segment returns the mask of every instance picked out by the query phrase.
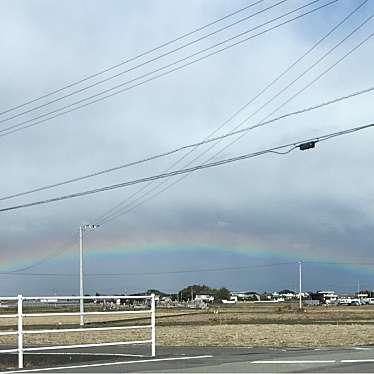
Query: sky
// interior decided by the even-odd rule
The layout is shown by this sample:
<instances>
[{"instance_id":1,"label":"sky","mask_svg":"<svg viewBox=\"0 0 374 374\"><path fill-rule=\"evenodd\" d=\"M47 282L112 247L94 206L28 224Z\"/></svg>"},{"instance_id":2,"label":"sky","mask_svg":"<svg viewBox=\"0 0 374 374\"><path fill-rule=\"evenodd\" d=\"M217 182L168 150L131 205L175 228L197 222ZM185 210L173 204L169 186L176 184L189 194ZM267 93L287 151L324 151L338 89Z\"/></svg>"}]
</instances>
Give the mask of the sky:
<instances>
[{"instance_id":1,"label":"sky","mask_svg":"<svg viewBox=\"0 0 374 374\"><path fill-rule=\"evenodd\" d=\"M94 104L5 136L4 128L22 123L33 124L38 117L117 85L126 88L156 74L151 72L309 3L305 0L221 1L217 0L171 1L75 1L3 0L0 6L0 43L3 49L0 64L0 113L116 65L120 66L62 91L0 115L0 133L1 197L48 185L141 159L205 139L245 104L252 101L242 112L214 134L219 135L231 131L243 122L242 127L371 87L373 80L373 37L301 93L297 93L373 32L374 20L370 19L345 41L341 41L373 13L374 5L369 1L265 92L258 94L362 2L342 0L175 72L130 89ZM171 292L196 283L235 290L268 291L298 287L298 262L303 261L303 287L307 290L331 288L341 292L356 290L358 281L362 288L374 289L373 275L374 177L372 170L374 131L370 129L316 144L316 149L301 152L297 149L286 155L270 154L193 173L149 184L142 184L63 201L0 213L1 295L73 294L79 291L79 227L83 224L101 223L101 218L121 203L132 208L92 231L84 231L85 289L87 293L139 292L152 287ZM372 92L257 128L230 146L231 138L218 143L211 149L208 145L89 179L15 198L0 201L1 208L110 185L220 159L227 158L370 123L373 119ZM250 5L247 9L133 61L126 61ZM267 27L327 3L320 0ZM197 42L193 41L246 17L247 19ZM115 78L88 89L84 87L117 74ZM265 28L259 27L234 41L256 34ZM28 274L5 274L16 269ZM295 79L312 66L311 70L292 84ZM296 96L280 109L275 110L292 96ZM339 47L326 53L340 42ZM157 58L175 49L173 53Z\"/></svg>"}]
</instances>

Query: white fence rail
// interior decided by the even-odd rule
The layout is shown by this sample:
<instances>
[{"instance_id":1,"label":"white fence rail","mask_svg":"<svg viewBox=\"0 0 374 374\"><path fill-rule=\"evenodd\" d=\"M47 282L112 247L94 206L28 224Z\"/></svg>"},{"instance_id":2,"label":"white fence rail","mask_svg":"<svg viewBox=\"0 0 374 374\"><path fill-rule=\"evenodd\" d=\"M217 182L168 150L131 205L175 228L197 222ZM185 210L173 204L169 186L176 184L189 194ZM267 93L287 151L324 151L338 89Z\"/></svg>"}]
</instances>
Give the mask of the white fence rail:
<instances>
[{"instance_id":1,"label":"white fence rail","mask_svg":"<svg viewBox=\"0 0 374 374\"><path fill-rule=\"evenodd\" d=\"M150 308L146 310L103 311L85 312L59 312L53 313L49 312L43 313L23 313L24 301L54 300L49 302L54 304L60 300L82 300L79 296L28 297L20 295L17 297L0 297L0 301L14 302L17 309L17 314L0 314L0 318L18 319L17 331L12 331L0 332L0 336L12 336L17 335L17 348L0 350L0 353L18 353L18 367L23 369L24 363L24 352L78 348L140 344L151 344L151 354L153 358L156 354L155 347L156 342L155 305L155 297L153 294L148 296L84 296L83 300L116 300L120 299L131 300L143 300L150 302ZM151 333L151 338L146 340L123 341L104 343L66 345L39 347L24 347L24 335L79 332L104 331L135 330L136 329L149 329ZM77 328L32 330L24 329L24 318L29 317L37 318L63 316L77 316L114 315L123 315L125 314L149 314L150 318L150 325L145 325L102 327L85 328L83 327Z\"/></svg>"}]
</instances>

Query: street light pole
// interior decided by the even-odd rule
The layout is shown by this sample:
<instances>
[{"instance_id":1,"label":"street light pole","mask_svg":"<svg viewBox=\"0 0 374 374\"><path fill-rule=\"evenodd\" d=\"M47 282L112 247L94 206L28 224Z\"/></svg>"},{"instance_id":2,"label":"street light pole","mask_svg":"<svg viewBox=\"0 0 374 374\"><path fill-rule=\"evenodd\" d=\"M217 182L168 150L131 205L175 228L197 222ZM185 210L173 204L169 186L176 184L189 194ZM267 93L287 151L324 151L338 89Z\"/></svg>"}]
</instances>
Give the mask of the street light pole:
<instances>
[{"instance_id":1,"label":"street light pole","mask_svg":"<svg viewBox=\"0 0 374 374\"><path fill-rule=\"evenodd\" d=\"M100 226L96 225L81 225L79 230L80 240L80 326L84 326L84 270L83 243L83 232L87 230L87 229L92 230Z\"/></svg>"}]
</instances>

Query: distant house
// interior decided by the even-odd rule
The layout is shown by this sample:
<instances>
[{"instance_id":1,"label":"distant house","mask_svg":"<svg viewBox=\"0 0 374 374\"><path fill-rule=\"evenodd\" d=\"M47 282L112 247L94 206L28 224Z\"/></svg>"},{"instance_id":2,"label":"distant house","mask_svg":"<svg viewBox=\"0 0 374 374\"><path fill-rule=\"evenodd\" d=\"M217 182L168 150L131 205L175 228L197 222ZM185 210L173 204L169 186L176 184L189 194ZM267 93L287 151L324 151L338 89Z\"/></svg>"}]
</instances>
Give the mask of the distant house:
<instances>
[{"instance_id":1,"label":"distant house","mask_svg":"<svg viewBox=\"0 0 374 374\"><path fill-rule=\"evenodd\" d=\"M231 293L230 291L231 299L234 298L236 299L236 302L240 302L251 301L260 300L260 295L256 292L252 292L236 291L232 291Z\"/></svg>"},{"instance_id":2,"label":"distant house","mask_svg":"<svg viewBox=\"0 0 374 374\"><path fill-rule=\"evenodd\" d=\"M236 296L232 296L231 295L230 300L222 299L222 303L225 304L236 304L237 302L237 298Z\"/></svg>"},{"instance_id":3,"label":"distant house","mask_svg":"<svg viewBox=\"0 0 374 374\"><path fill-rule=\"evenodd\" d=\"M368 296L368 293L361 293L363 292L356 294L356 297L361 299L368 298L369 294Z\"/></svg>"},{"instance_id":4,"label":"distant house","mask_svg":"<svg viewBox=\"0 0 374 374\"><path fill-rule=\"evenodd\" d=\"M301 298L306 299L310 297L309 293L307 292L301 292ZM295 297L299 299L300 297L300 293L296 293L298 294L295 294Z\"/></svg>"},{"instance_id":5,"label":"distant house","mask_svg":"<svg viewBox=\"0 0 374 374\"><path fill-rule=\"evenodd\" d=\"M247 296L245 292L241 291L232 291L230 292L231 296L237 297L244 298Z\"/></svg>"},{"instance_id":6,"label":"distant house","mask_svg":"<svg viewBox=\"0 0 374 374\"><path fill-rule=\"evenodd\" d=\"M275 293L272 293L271 298L270 298L272 301L283 302L285 301L285 297L281 295L277 292L273 292Z\"/></svg>"},{"instance_id":7,"label":"distant house","mask_svg":"<svg viewBox=\"0 0 374 374\"><path fill-rule=\"evenodd\" d=\"M194 300L196 301L207 302L213 302L214 300L214 296L206 294L198 294L196 295Z\"/></svg>"},{"instance_id":8,"label":"distant house","mask_svg":"<svg viewBox=\"0 0 374 374\"><path fill-rule=\"evenodd\" d=\"M351 305L352 303L352 298L349 296L342 296L344 297L339 297L337 301L338 304L341 305Z\"/></svg>"},{"instance_id":9,"label":"distant house","mask_svg":"<svg viewBox=\"0 0 374 374\"><path fill-rule=\"evenodd\" d=\"M313 300L318 300L323 304L332 304L337 302L339 296L333 291L329 290L325 291L318 291L315 293L311 293L310 296L312 299Z\"/></svg>"},{"instance_id":10,"label":"distant house","mask_svg":"<svg viewBox=\"0 0 374 374\"><path fill-rule=\"evenodd\" d=\"M281 291L279 294L280 297L285 299L286 300L290 300L296 297L296 294L294 292L290 291L284 292L286 291Z\"/></svg>"}]
</instances>

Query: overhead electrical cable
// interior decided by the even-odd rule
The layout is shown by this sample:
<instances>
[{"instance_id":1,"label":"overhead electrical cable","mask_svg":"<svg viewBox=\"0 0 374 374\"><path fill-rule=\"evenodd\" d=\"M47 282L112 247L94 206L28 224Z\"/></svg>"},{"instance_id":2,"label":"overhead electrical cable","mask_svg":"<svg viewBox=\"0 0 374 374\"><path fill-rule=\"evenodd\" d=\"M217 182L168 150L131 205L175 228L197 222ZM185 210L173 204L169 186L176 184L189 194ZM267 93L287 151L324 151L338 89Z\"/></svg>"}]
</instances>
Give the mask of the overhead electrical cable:
<instances>
[{"instance_id":1,"label":"overhead electrical cable","mask_svg":"<svg viewBox=\"0 0 374 374\"><path fill-rule=\"evenodd\" d=\"M321 38L310 48L290 65L280 74L268 84L257 94L219 126L208 135L203 141L204 143L232 121L251 104L255 101L270 88L276 83L304 58L309 54L348 19L362 7L367 1L366 0L353 10L346 16L326 34ZM108 222L120 216L122 212L126 212L130 206L138 201L143 197L151 193L156 189L168 182L164 179L161 183L141 195L141 197L134 200L135 197L151 186L155 182L150 182L131 194L127 198L110 209L106 212L95 219L94 221L103 224ZM174 162L164 171L167 172L177 165L196 150L201 144L194 146L190 151ZM194 159L186 165L189 166L195 159ZM234 129L234 130L242 125L241 124ZM273 96L274 98L278 96Z\"/></svg>"},{"instance_id":2,"label":"overhead electrical cable","mask_svg":"<svg viewBox=\"0 0 374 374\"><path fill-rule=\"evenodd\" d=\"M154 182L149 183L133 193L125 200L113 207L105 214L99 217L98 223L103 225L131 211L142 204L138 203L142 198L146 198L145 202L151 200L145 197L169 181L164 180L155 186L150 190L145 192L138 198L133 201L130 200L143 191ZM266 106L268 105L278 97L292 85L305 75L332 53L336 49L353 35L368 22L372 19L373 15L367 18L358 26L345 37L326 52L315 62L305 70L286 86L268 100L259 108L248 116L233 128L233 132L255 115ZM282 108L294 98L303 92L319 79L360 46L364 43L360 43L329 68L327 69L309 84L295 94L292 98L287 100L271 112L273 114ZM216 157L230 146L234 144L251 130L252 130L267 123L265 120L270 117L268 115L256 125L252 126L246 131L241 134L238 138L234 140L213 156L210 157L206 162L210 161ZM217 142L187 163L184 167L188 167L219 144L224 139L222 139ZM360 7L366 3L366 0L351 12L336 26L332 30L341 24L356 12ZM183 174L183 176L170 184L170 188L188 176ZM165 171L167 172L185 158L185 156L176 161ZM161 191L160 193L168 189L166 188ZM157 193L151 196L156 196L159 194ZM135 203L134 207L131 206ZM319 42L316 43L318 46ZM320 41L324 39L323 37Z\"/></svg>"},{"instance_id":3,"label":"overhead electrical cable","mask_svg":"<svg viewBox=\"0 0 374 374\"><path fill-rule=\"evenodd\" d=\"M276 152L276 151L275 150L275 152Z\"/></svg>"},{"instance_id":4,"label":"overhead electrical cable","mask_svg":"<svg viewBox=\"0 0 374 374\"><path fill-rule=\"evenodd\" d=\"M105 174L125 168L137 165L174 154L192 148L202 145L211 143L223 139L240 134L247 131L253 127L251 126L242 129L226 133L217 137L213 137L203 141L182 146L166 152L147 157L143 159L123 164L79 177L73 178L56 183L47 185L10 195L0 197L0 201L6 200L50 189L86 179ZM333 99L308 107L284 114L281 116L273 118L263 123L265 125L291 117L312 111L360 96L374 91L374 86L373 86Z\"/></svg>"},{"instance_id":5,"label":"overhead electrical cable","mask_svg":"<svg viewBox=\"0 0 374 374\"><path fill-rule=\"evenodd\" d=\"M29 265L6 272L0 272L0 274L4 274L6 273L8 274L17 273L29 270L42 264L49 261L50 260L61 255L66 252L69 251L77 246L76 242L75 244L71 244L70 246L66 247L59 248L53 251L39 260Z\"/></svg>"},{"instance_id":6,"label":"overhead electrical cable","mask_svg":"<svg viewBox=\"0 0 374 374\"><path fill-rule=\"evenodd\" d=\"M152 63L177 52L210 37L239 24L276 7L284 3L289 0L281 0L276 3L261 10L255 12L247 16L232 23L200 37L189 42L148 60L125 70L81 88L41 104L37 106L18 113L6 118L0 120L0 124L19 117L45 107L62 100L71 97L114 79ZM314 0L316 2L322 0Z\"/></svg>"},{"instance_id":7,"label":"overhead electrical cable","mask_svg":"<svg viewBox=\"0 0 374 374\"><path fill-rule=\"evenodd\" d=\"M179 36L160 45L152 48L135 56L125 60L115 65L109 67L87 76L79 80L70 83L60 88L33 99L31 99L23 103L2 111L0 113L2 115L12 111L16 110L43 99L73 87L104 74L126 64L132 62L161 49L178 41L188 37L203 30L212 26L244 11L263 2L264 0L259 0L224 16L218 19Z\"/></svg>"},{"instance_id":8,"label":"overhead electrical cable","mask_svg":"<svg viewBox=\"0 0 374 374\"><path fill-rule=\"evenodd\" d=\"M335 26L321 39L316 43L305 53L298 59L289 67L274 80L269 84L257 95L249 102L237 111L230 119L226 121L217 129L210 134L207 139L212 136L212 135L223 127L229 122L252 102L257 98L275 83L283 76L294 66L302 59L313 50L325 39L330 35L361 7L368 1L364 1L344 18ZM55 187L62 184L56 184L32 190L29 193L43 190L49 188ZM6 197L0 200L6 199L11 197L15 197L24 195L25 193L15 194L11 196ZM78 178L65 182L68 183L73 182L79 180L87 178L83 177L82 178ZM86 177L88 177L101 174L103 172L98 173L94 173ZM117 170L119 168L114 168L109 171ZM177 151L182 150L184 147L181 149L177 149ZM131 163L126 165L127 166L131 166ZM198 144L192 146L194 147L200 144ZM102 220L102 217L97 218ZM175 151L171 151L173 154ZM205 142L199 143L204 144Z\"/></svg>"},{"instance_id":9,"label":"overhead electrical cable","mask_svg":"<svg viewBox=\"0 0 374 374\"><path fill-rule=\"evenodd\" d=\"M230 136L247 130L245 129L226 134L220 137L212 138L212 136L224 127L266 91L277 82L299 62L315 49L315 48L339 27L360 8L369 0L365 0L345 17L326 34L320 39L300 57L265 87L254 97L240 108L228 119L224 122L204 139L203 141L189 145L180 147L173 150L156 155L137 161L124 164L100 171L96 172L80 177L74 178L64 181L23 192L2 197L0 197L0 201L33 193L75 182L114 171L146 162L170 155L184 150L190 148L195 148L198 146ZM334 100L314 106L313 109L326 105L353 97L371 91L373 88L362 90ZM306 73L304 73L292 82L293 83ZM322 61L321 57L318 62ZM273 95L273 99L277 97Z\"/></svg>"},{"instance_id":10,"label":"overhead electrical cable","mask_svg":"<svg viewBox=\"0 0 374 374\"><path fill-rule=\"evenodd\" d=\"M262 268L294 265L298 265L299 261L294 261L292 262L286 262L263 264L235 266L231 267L207 268L184 269L167 271L134 272L129 272L97 273L85 273L85 277L95 278L108 277L142 276L157 275L180 274L188 273L209 272L234 271L255 268ZM79 273L54 273L32 272L13 271L9 272L5 271L1 271L0 276L6 275L13 276L50 277L79 277ZM374 266L374 262L342 262L320 261L302 261L302 265L332 265L355 266L366 266L370 267Z\"/></svg>"},{"instance_id":11,"label":"overhead electrical cable","mask_svg":"<svg viewBox=\"0 0 374 374\"><path fill-rule=\"evenodd\" d=\"M276 152L275 150L274 152Z\"/></svg>"},{"instance_id":12,"label":"overhead electrical cable","mask_svg":"<svg viewBox=\"0 0 374 374\"><path fill-rule=\"evenodd\" d=\"M8 273L13 273L26 271L41 265L51 260L52 259L57 257L77 247L77 242L76 238L78 237L79 233L79 231L74 231L69 238L65 239L63 244L62 244L57 248L40 259L40 260L36 261L29 265L23 266L23 267L8 271Z\"/></svg>"},{"instance_id":13,"label":"overhead electrical cable","mask_svg":"<svg viewBox=\"0 0 374 374\"><path fill-rule=\"evenodd\" d=\"M306 264L314 264L333 265L346 265L365 266L374 266L374 262L341 262L323 261L304 261L301 263Z\"/></svg>"},{"instance_id":14,"label":"overhead electrical cable","mask_svg":"<svg viewBox=\"0 0 374 374\"><path fill-rule=\"evenodd\" d=\"M290 102L295 98L306 90L328 73L339 64L363 45L367 42L374 36L374 31L359 43L357 44L346 53L333 64L321 73L310 82L298 91L285 101L278 106L270 113L265 117L256 125L251 128L263 127L266 123L268 118L274 114ZM240 140L244 137L246 133L242 133L239 137L228 144L218 153L213 156L216 157L228 148ZM372 19L373 15L368 18ZM209 162L212 158L209 158L208 161Z\"/></svg>"},{"instance_id":15,"label":"overhead electrical cable","mask_svg":"<svg viewBox=\"0 0 374 374\"><path fill-rule=\"evenodd\" d=\"M176 65L193 57L210 50L259 28L291 14L316 2L322 0L315 0L305 5L297 8L280 16L273 19L232 37L197 52L147 73L141 75L137 77L105 90L57 109L22 122L0 130L0 132L6 132L12 129L45 117L58 112L72 107L81 103L102 95L121 87L140 80L157 72L164 70L169 67ZM227 49L226 47L208 55L184 65L178 67L160 75L149 79L114 93L98 99L67 112L67 113L79 109L115 95L156 79L185 67L209 57ZM265 32L251 36L248 40L258 36L263 34ZM246 38L244 41L238 41L239 44L247 40ZM236 46L237 42L233 45L227 47ZM271 30L274 28L269 28L266 32ZM46 120L48 120L56 117L54 116ZM23 128L27 128L31 126L26 126ZM329 3L325 5L330 5Z\"/></svg>"},{"instance_id":16,"label":"overhead electrical cable","mask_svg":"<svg viewBox=\"0 0 374 374\"><path fill-rule=\"evenodd\" d=\"M306 16L335 3L341 0L333 0L325 4L301 14L246 38L229 45L189 62L176 67L172 69L125 88L119 90L106 95L104 94L130 82L128 81L109 89L59 108L44 114L8 127L0 130L0 137L6 136L14 133L46 122L72 112L86 107L144 84L155 80L203 60L240 44L278 28L291 22ZM155 71L147 73L140 77L135 78L131 81L142 79L146 75L152 75ZM217 45L207 48L194 54L194 55L202 53L217 46ZM81 105L77 105L79 104L101 95L104 95L100 97ZM168 65L169 66L178 64L181 60ZM191 57L191 55L182 59L185 60ZM156 70L162 70L166 68L165 66L163 67ZM287 13L292 13L300 9L297 9ZM281 18L287 15L283 15L276 18ZM220 43L221 44L226 43L227 40ZM273 22L273 20L266 22L268 23ZM261 25L255 28L263 27ZM307 4L302 7L308 6Z\"/></svg>"},{"instance_id":17,"label":"overhead electrical cable","mask_svg":"<svg viewBox=\"0 0 374 374\"><path fill-rule=\"evenodd\" d=\"M319 58L294 79L263 104L256 110L250 116L246 117L245 122L251 118L276 99L289 88L297 82L322 62L334 52L338 48L350 38L371 20L373 20L374 14L369 16L342 39L332 47L328 50ZM260 121L260 125L264 121L265 121L282 108L294 98L308 88L331 70L352 53L357 49L364 43L371 38L370 34L369 37L362 42L357 45L353 48L340 59L338 60L322 73L314 79L304 88L297 92L289 99L280 105L264 118ZM361 4L352 12L348 16L343 19L343 23L345 21L359 9L363 5L367 2Z\"/></svg>"},{"instance_id":18,"label":"overhead electrical cable","mask_svg":"<svg viewBox=\"0 0 374 374\"><path fill-rule=\"evenodd\" d=\"M374 123L369 124L340 131L324 135L290 143L278 146L255 152L220 160L213 162L195 166L190 168L176 170L168 173L163 173L128 181L120 183L102 187L61 196L8 207L2 208L1 207L0 212L8 211L50 203L78 197L95 194L101 192L108 191L120 188L124 188L133 185L146 182L152 180L167 178L171 176L179 175L196 171L228 164L239 161L244 160L279 151L285 148L291 148L295 149L300 146L300 144L308 142L320 142L351 133L374 127Z\"/></svg>"},{"instance_id":19,"label":"overhead electrical cable","mask_svg":"<svg viewBox=\"0 0 374 374\"><path fill-rule=\"evenodd\" d=\"M94 277L131 276L157 275L172 274L192 273L203 272L231 271L252 268L262 268L279 266L292 265L297 264L297 262L285 262L281 263L274 263L266 264L248 265L232 267L210 268L189 269L170 271L163 271L141 272L114 273L84 273L85 277ZM79 273L36 273L10 272L0 272L0 275L7 275L30 276L63 277L79 276Z\"/></svg>"},{"instance_id":20,"label":"overhead electrical cable","mask_svg":"<svg viewBox=\"0 0 374 374\"><path fill-rule=\"evenodd\" d=\"M374 32L368 36L349 50L340 58L335 62L323 71L308 83L291 96L291 97L284 101L267 115L260 120L258 124L251 127L253 129L264 126L269 118L289 103L295 98L305 91L327 74L338 65L353 53L359 48L367 42L374 36ZM300 79L304 74L308 72L325 58L333 51L349 38L374 17L374 15L372 15L367 18L361 23L351 32L339 42L328 51L309 68L292 82L293 83ZM216 157L228 148L244 137L246 133L242 133L239 137L228 144L220 151L213 156ZM241 126L244 123L252 117L252 113L251 115L245 118L237 127ZM268 102L274 101L271 98ZM213 158L208 158L208 162ZM258 110L253 114L257 114ZM258 108L262 110L262 107ZM291 85L288 85L287 88Z\"/></svg>"},{"instance_id":21,"label":"overhead electrical cable","mask_svg":"<svg viewBox=\"0 0 374 374\"><path fill-rule=\"evenodd\" d=\"M351 93L351 94L344 96L322 103L306 108L293 112L285 114L280 117L275 118L269 121L270 122L287 118L291 116L300 114L326 106L331 105L350 98L367 93L374 91L374 86L366 89ZM73 247L63 249L59 249L41 260L29 266L19 269L13 271L20 271L29 269L37 266L47 261L52 258L64 253ZM217 140L229 136L241 133L248 129L242 129L233 133L229 133L219 137L215 139ZM166 190L172 186L168 186L157 193L152 195L145 200L147 201L153 198L160 193L164 192ZM129 210L132 210L143 203L140 203ZM192 147L196 145L194 144L184 147ZM214 139L210 139L209 142L214 141ZM104 225L107 222L103 222ZM200 144L199 142L195 144Z\"/></svg>"}]
</instances>

